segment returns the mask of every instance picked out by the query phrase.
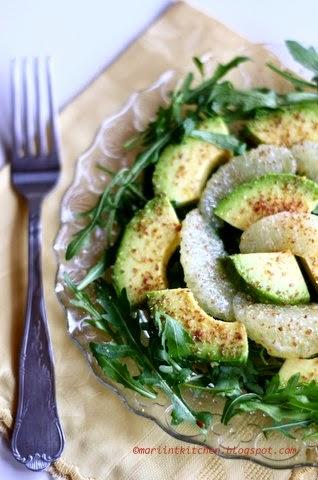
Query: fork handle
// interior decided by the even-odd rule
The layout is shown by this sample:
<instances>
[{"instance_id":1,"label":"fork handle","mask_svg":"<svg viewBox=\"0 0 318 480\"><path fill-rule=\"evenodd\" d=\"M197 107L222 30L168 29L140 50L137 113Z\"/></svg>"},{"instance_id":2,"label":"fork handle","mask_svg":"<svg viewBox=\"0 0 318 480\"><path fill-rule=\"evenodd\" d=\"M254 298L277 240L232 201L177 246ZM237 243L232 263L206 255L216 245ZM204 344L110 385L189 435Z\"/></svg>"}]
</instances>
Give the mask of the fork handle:
<instances>
[{"instance_id":1,"label":"fork handle","mask_svg":"<svg viewBox=\"0 0 318 480\"><path fill-rule=\"evenodd\" d=\"M27 304L25 316L25 325L20 355L19 378L19 390L18 405L12 439L12 451L14 456L28 468L35 471L43 470L53 461L60 456L64 446L64 437L58 416L55 395L55 383L53 357L46 316L42 282L41 253L40 243L41 239L40 217L41 213L41 198L34 198L29 201L28 274L28 283Z\"/></svg>"}]
</instances>

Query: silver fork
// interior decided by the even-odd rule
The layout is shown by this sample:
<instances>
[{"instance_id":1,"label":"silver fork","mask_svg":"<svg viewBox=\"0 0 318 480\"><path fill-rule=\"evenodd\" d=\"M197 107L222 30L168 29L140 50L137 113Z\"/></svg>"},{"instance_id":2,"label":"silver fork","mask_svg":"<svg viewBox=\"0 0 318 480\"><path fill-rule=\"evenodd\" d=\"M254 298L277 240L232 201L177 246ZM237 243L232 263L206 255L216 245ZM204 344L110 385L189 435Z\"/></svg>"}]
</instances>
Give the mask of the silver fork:
<instances>
[{"instance_id":1,"label":"silver fork","mask_svg":"<svg viewBox=\"0 0 318 480\"><path fill-rule=\"evenodd\" d=\"M50 62L48 58L42 62L38 59L24 61L13 60L11 72L12 113L12 144L11 181L13 187L27 202L29 211L28 244L28 289L24 331L20 356L18 405L11 445L13 455L28 468L36 471L45 469L49 464L60 456L64 445L64 438L58 416L55 395L55 382L52 349L49 334L43 293L41 259L41 207L44 197L56 184L60 174L58 139L52 87ZM48 116L48 128L45 120L44 116Z\"/></svg>"}]
</instances>

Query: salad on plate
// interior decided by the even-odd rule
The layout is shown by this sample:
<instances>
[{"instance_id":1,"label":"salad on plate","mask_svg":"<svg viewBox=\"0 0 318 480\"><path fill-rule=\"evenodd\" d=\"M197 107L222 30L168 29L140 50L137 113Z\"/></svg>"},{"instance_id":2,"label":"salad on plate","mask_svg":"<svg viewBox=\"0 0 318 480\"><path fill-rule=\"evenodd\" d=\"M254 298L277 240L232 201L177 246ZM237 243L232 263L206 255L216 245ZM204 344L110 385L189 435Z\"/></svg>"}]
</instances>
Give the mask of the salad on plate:
<instances>
[{"instance_id":1,"label":"salad on plate","mask_svg":"<svg viewBox=\"0 0 318 480\"><path fill-rule=\"evenodd\" d=\"M170 95L168 105L161 106L145 130L125 142L124 148L136 153L133 163L116 171L97 165L95 171L108 175L108 181L95 207L80 214L86 224L73 235L65 253L67 261L75 258L83 248L89 249L97 228L106 234L107 244L102 256L78 282L66 275L65 280L73 306L85 312L84 324L98 330L100 335L90 342L89 350L105 376L151 401L162 393L171 403L171 423L191 422L206 433L213 422L213 409L204 411L186 401L189 391L224 398L222 421L225 425L235 416L248 412L262 411L272 421L263 431L277 430L290 437L295 428L301 429L305 438L318 439L318 54L314 47L306 48L294 41L287 41L287 46L294 59L311 73L311 81L301 78L272 64L267 66L291 84L291 90L283 94L261 86L239 91L225 75L251 59L241 56L217 67L212 75L206 76L204 63L198 58L193 58L198 75L190 73Z\"/></svg>"}]
</instances>

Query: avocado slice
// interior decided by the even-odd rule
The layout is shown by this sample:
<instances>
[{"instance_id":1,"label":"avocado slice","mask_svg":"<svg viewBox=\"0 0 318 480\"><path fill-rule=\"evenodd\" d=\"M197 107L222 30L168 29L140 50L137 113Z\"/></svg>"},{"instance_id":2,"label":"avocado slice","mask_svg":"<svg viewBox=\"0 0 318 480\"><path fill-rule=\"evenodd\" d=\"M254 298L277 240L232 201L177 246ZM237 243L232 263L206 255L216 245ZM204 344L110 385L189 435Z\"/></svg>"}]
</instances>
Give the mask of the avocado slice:
<instances>
[{"instance_id":1,"label":"avocado slice","mask_svg":"<svg viewBox=\"0 0 318 480\"><path fill-rule=\"evenodd\" d=\"M241 184L233 190L224 198L219 202L215 210L215 214L230 224L239 229L244 230L261 218L283 211L298 212L311 212L316 206L318 202L318 184L306 178L291 174L283 173L274 173L265 175L257 179Z\"/></svg>"},{"instance_id":2,"label":"avocado slice","mask_svg":"<svg viewBox=\"0 0 318 480\"><path fill-rule=\"evenodd\" d=\"M290 377L298 373L300 374L300 383L309 383L312 381L318 382L318 358L309 359L292 358L285 360L285 361L279 371L279 376L281 384L286 385Z\"/></svg>"},{"instance_id":3,"label":"avocado slice","mask_svg":"<svg viewBox=\"0 0 318 480\"><path fill-rule=\"evenodd\" d=\"M243 323L246 327L248 337L264 347L271 356L282 358L308 358L318 354L318 304L299 305L295 306L287 305L270 305L262 303L254 303L241 294L236 296L233 302L233 306L236 320Z\"/></svg>"},{"instance_id":4,"label":"avocado slice","mask_svg":"<svg viewBox=\"0 0 318 480\"><path fill-rule=\"evenodd\" d=\"M287 252L280 252L276 253L262 253L240 254L232 255L229 258L237 273L241 282L242 287L255 298L261 302L285 305L295 305L310 302L310 297L309 292L297 262L294 256Z\"/></svg>"},{"instance_id":5,"label":"avocado slice","mask_svg":"<svg viewBox=\"0 0 318 480\"><path fill-rule=\"evenodd\" d=\"M171 204L165 196L161 195L149 201L144 208L137 213L126 227L118 252L113 272L113 279L117 292L126 289L129 301L133 304L141 303L144 299L147 291L165 289L167 286L166 271L168 260L179 244L181 225Z\"/></svg>"},{"instance_id":6,"label":"avocado slice","mask_svg":"<svg viewBox=\"0 0 318 480\"><path fill-rule=\"evenodd\" d=\"M240 364L246 362L248 354L248 343L245 326L239 322L232 322L230 323L216 320L208 315L201 309L190 290L180 288L150 292L147 295L147 303L152 314L156 312L164 312L181 323L191 336L195 342L193 350L193 354L195 358L205 361L229 362L233 364Z\"/></svg>"},{"instance_id":7,"label":"avocado slice","mask_svg":"<svg viewBox=\"0 0 318 480\"><path fill-rule=\"evenodd\" d=\"M269 173L296 173L296 161L288 148L269 145L261 145L243 155L235 157L225 164L219 167L215 173L213 173L204 190L199 205L200 213L203 215L204 219L217 228L223 223L215 214L215 208L220 200L222 199L237 186L245 182L253 180Z\"/></svg>"},{"instance_id":8,"label":"avocado slice","mask_svg":"<svg viewBox=\"0 0 318 480\"><path fill-rule=\"evenodd\" d=\"M154 170L153 179L154 190L156 194L162 193L179 206L198 201L208 178L212 170L229 158L229 152L221 149L212 144L197 139L187 138L177 145L170 145L164 149ZM200 130L221 134L228 134L228 130L226 125L222 119L218 117L205 120L196 127Z\"/></svg>"},{"instance_id":9,"label":"avocado slice","mask_svg":"<svg viewBox=\"0 0 318 480\"><path fill-rule=\"evenodd\" d=\"M293 212L281 212L274 215L263 217L243 232L240 242L240 249L241 253L272 252L289 251L294 255L302 257L318 256L318 216L313 214Z\"/></svg>"},{"instance_id":10,"label":"avocado slice","mask_svg":"<svg viewBox=\"0 0 318 480\"><path fill-rule=\"evenodd\" d=\"M228 277L224 268L223 260L227 255L222 241L214 230L203 218L197 209L195 209L188 213L182 224L180 250L180 260L183 268L185 281L187 286L193 293L200 306L209 314L223 320L234 321L234 316L232 302L237 290Z\"/></svg>"},{"instance_id":11,"label":"avocado slice","mask_svg":"<svg viewBox=\"0 0 318 480\"><path fill-rule=\"evenodd\" d=\"M306 141L318 141L318 103L303 103L284 107L274 111L263 110L258 112L255 118L247 123L247 133L257 144L261 143L285 146L289 147L296 143Z\"/></svg>"}]
</instances>

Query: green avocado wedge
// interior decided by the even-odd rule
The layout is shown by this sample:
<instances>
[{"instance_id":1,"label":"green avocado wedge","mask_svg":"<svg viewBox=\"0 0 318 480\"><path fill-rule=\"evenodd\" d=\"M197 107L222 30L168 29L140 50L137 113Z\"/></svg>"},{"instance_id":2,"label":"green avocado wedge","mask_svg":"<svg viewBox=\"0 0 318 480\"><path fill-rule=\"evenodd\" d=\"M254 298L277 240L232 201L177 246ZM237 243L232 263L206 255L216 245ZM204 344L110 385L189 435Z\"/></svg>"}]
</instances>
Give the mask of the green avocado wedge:
<instances>
[{"instance_id":1,"label":"green avocado wedge","mask_svg":"<svg viewBox=\"0 0 318 480\"><path fill-rule=\"evenodd\" d=\"M257 179L241 184L233 190L224 198L219 202L215 210L215 214L228 223L239 229L244 230L261 218L283 211L292 212L304 212L309 213L315 208L318 203L318 184L304 177L291 174L274 174L265 175Z\"/></svg>"},{"instance_id":2,"label":"green avocado wedge","mask_svg":"<svg viewBox=\"0 0 318 480\"><path fill-rule=\"evenodd\" d=\"M230 256L229 259L233 266L237 275L242 288L253 296L257 300L263 303L269 303L281 305L293 305L309 303L310 297L307 286L305 282L297 262L294 256L287 252L278 252L276 253L264 253L238 254Z\"/></svg>"},{"instance_id":3,"label":"green avocado wedge","mask_svg":"<svg viewBox=\"0 0 318 480\"><path fill-rule=\"evenodd\" d=\"M217 320L205 313L198 304L190 290L185 288L180 288L149 292L147 295L147 303L151 313L155 317L156 312L163 312L182 324L183 327L192 338L194 342L193 347L193 355L196 359L210 362L214 361L235 364L241 364L246 362L248 354L248 343L246 331L244 325L239 322L225 322Z\"/></svg>"},{"instance_id":4,"label":"green avocado wedge","mask_svg":"<svg viewBox=\"0 0 318 480\"><path fill-rule=\"evenodd\" d=\"M247 125L247 132L251 139L257 144L262 143L289 147L299 142L308 141L318 141L318 103L308 103L287 106L274 111L259 111L255 119L251 120Z\"/></svg>"},{"instance_id":5,"label":"green avocado wedge","mask_svg":"<svg viewBox=\"0 0 318 480\"><path fill-rule=\"evenodd\" d=\"M127 226L120 244L113 272L113 280L117 293L126 288L127 295L131 304L135 305L143 302L147 291L167 288L166 270L168 261L179 244L181 226L173 207L167 198L162 195L154 198L147 203L143 209L139 210Z\"/></svg>"},{"instance_id":6,"label":"green avocado wedge","mask_svg":"<svg viewBox=\"0 0 318 480\"><path fill-rule=\"evenodd\" d=\"M154 190L156 194L165 194L169 199L179 206L181 206L198 201L208 178L213 170L228 159L230 155L228 151L222 150L214 145L202 140L191 138L185 138L180 144L174 145L170 145L164 149L154 170L153 179ZM220 117L214 117L203 121L196 127L200 130L225 135L229 133L226 125Z\"/></svg>"}]
</instances>

